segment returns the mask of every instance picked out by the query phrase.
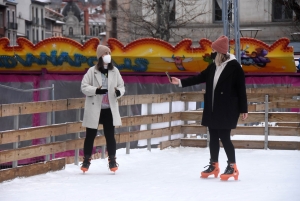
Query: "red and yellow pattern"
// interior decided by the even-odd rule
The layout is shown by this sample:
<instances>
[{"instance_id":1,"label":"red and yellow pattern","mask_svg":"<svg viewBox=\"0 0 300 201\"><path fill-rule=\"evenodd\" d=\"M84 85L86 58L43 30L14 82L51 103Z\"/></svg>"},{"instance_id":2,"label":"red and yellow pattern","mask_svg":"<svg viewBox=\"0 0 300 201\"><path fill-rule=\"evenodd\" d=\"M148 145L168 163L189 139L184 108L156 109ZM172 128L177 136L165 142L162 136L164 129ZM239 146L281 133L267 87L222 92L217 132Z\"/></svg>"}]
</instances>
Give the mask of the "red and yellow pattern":
<instances>
[{"instance_id":1,"label":"red and yellow pattern","mask_svg":"<svg viewBox=\"0 0 300 201\"><path fill-rule=\"evenodd\" d=\"M96 53L96 49L100 42L96 37L89 40L83 45L71 39L60 37L52 37L44 40L35 45L25 38L18 38L16 46L10 46L10 41L6 38L0 38L0 72L32 72L41 71L45 69L50 72L83 72L88 68L97 62ZM112 51L112 58L115 66L119 68L121 72L165 72L165 71L182 73L191 72L199 72L205 69L212 60L210 59L211 47L211 41L207 39L200 39L198 47L193 47L191 39L184 39L175 46L161 40L153 38L142 38L125 45L115 39L109 39L107 42ZM293 47L288 47L289 39L285 38L280 39L270 46L263 42L252 38L241 38L241 45L242 65L245 72L268 72L272 73L277 72L296 72L296 67L294 62ZM230 45L234 47L234 41L230 41ZM232 55L235 52L231 51Z\"/></svg>"}]
</instances>

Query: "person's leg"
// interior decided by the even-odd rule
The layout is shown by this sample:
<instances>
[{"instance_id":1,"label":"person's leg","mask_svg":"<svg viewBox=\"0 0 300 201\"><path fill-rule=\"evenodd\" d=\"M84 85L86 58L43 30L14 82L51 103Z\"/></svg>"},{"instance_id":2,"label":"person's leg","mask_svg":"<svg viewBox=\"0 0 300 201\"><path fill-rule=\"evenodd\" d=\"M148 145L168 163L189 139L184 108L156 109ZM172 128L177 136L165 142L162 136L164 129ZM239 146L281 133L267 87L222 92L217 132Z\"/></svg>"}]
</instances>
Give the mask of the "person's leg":
<instances>
[{"instance_id":1,"label":"person's leg","mask_svg":"<svg viewBox=\"0 0 300 201\"><path fill-rule=\"evenodd\" d=\"M114 134L115 134L114 130L115 128L113 125L113 119L111 111L111 109L102 109L101 111L101 115L100 119L103 125L104 134L105 136L108 154L109 158L108 156L109 167L111 171L115 172L118 168L118 163L117 165L115 154L116 156L116 142Z\"/></svg>"},{"instance_id":2,"label":"person's leg","mask_svg":"<svg viewBox=\"0 0 300 201\"><path fill-rule=\"evenodd\" d=\"M224 149L228 159L231 163L235 163L236 162L235 155L235 150L231 140L230 132L231 134L231 129L223 129L219 131L219 136L223 145Z\"/></svg>"},{"instance_id":3,"label":"person's leg","mask_svg":"<svg viewBox=\"0 0 300 201\"><path fill-rule=\"evenodd\" d=\"M90 128L86 128L86 137L84 143L84 154L85 156L89 156L89 158L92 154L93 147L95 136L96 138L97 133L97 129Z\"/></svg>"},{"instance_id":4,"label":"person's leg","mask_svg":"<svg viewBox=\"0 0 300 201\"><path fill-rule=\"evenodd\" d=\"M220 150L219 135L219 130L217 129L213 129L209 128L210 139L209 146L210 150L211 160L215 162L218 162L219 150Z\"/></svg>"},{"instance_id":5,"label":"person's leg","mask_svg":"<svg viewBox=\"0 0 300 201\"><path fill-rule=\"evenodd\" d=\"M106 144L109 157L110 156L115 156L116 154L116 144L115 135L114 137L115 131L114 132L115 127L113 125L113 121L112 114L110 109L102 109L101 112L101 116L100 118L103 125L103 129L106 141Z\"/></svg>"},{"instance_id":6,"label":"person's leg","mask_svg":"<svg viewBox=\"0 0 300 201\"><path fill-rule=\"evenodd\" d=\"M225 151L228 159L227 164L228 162L228 164L223 174L220 175L221 180L227 180L231 177L234 177L235 180L238 180L239 172L237 168L235 156L235 151L234 147L230 138L230 135L231 129L223 129L225 130L220 130L219 136L223 145Z\"/></svg>"},{"instance_id":7,"label":"person's leg","mask_svg":"<svg viewBox=\"0 0 300 201\"><path fill-rule=\"evenodd\" d=\"M218 177L219 172L220 172L219 168L218 159L220 146L219 142L218 131L217 129L213 129L209 128L210 140L209 144L210 152L210 156L211 156L209 164L207 169L201 172L201 176L202 178L206 178L210 175L215 175L213 176ZM206 165L205 167L207 167Z\"/></svg>"},{"instance_id":8,"label":"person's leg","mask_svg":"<svg viewBox=\"0 0 300 201\"><path fill-rule=\"evenodd\" d=\"M95 137L97 133L97 129L87 128L86 129L86 137L84 143L84 160L81 167L81 170L84 172L88 171L90 164L93 147Z\"/></svg>"}]
</instances>

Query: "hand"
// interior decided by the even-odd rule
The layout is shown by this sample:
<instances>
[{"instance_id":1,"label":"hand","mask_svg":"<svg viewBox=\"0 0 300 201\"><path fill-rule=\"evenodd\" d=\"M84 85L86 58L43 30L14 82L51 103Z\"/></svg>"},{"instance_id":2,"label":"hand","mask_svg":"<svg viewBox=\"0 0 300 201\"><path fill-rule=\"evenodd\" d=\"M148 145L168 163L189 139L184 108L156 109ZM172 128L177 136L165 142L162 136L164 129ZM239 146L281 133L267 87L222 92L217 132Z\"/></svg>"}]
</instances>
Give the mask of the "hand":
<instances>
[{"instance_id":1,"label":"hand","mask_svg":"<svg viewBox=\"0 0 300 201\"><path fill-rule=\"evenodd\" d=\"M248 117L248 113L242 113L242 120L246 120Z\"/></svg>"},{"instance_id":2,"label":"hand","mask_svg":"<svg viewBox=\"0 0 300 201\"><path fill-rule=\"evenodd\" d=\"M180 81L181 80L175 77L171 77L171 83L175 85L178 85Z\"/></svg>"},{"instance_id":3,"label":"hand","mask_svg":"<svg viewBox=\"0 0 300 201\"><path fill-rule=\"evenodd\" d=\"M116 98L117 96L118 98L121 94L119 90L117 89L115 89Z\"/></svg>"},{"instance_id":4,"label":"hand","mask_svg":"<svg viewBox=\"0 0 300 201\"><path fill-rule=\"evenodd\" d=\"M106 89L101 89L101 87L96 89L96 94L105 94L109 91Z\"/></svg>"}]
</instances>

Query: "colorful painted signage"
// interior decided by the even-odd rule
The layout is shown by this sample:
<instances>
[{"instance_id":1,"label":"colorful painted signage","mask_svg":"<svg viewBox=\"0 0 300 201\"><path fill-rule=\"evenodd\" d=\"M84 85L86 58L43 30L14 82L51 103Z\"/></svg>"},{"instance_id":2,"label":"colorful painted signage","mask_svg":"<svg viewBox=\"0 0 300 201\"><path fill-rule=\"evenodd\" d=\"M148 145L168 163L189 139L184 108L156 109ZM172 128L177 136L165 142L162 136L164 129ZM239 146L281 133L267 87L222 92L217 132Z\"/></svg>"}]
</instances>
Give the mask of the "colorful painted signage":
<instances>
[{"instance_id":1,"label":"colorful painted signage","mask_svg":"<svg viewBox=\"0 0 300 201\"><path fill-rule=\"evenodd\" d=\"M161 40L153 38L143 38L132 42L125 46L116 39L109 39L107 43L110 47L112 51L112 58L115 66L122 72L139 72L143 73L152 72L165 72L165 71L182 73L193 72L199 72L205 69L212 61L210 57L211 49L211 41L207 39L201 39L199 42L199 47L192 47L192 41L189 39L184 39L175 46ZM18 38L17 42L18 46L10 46L8 38L0 38L0 72L38 72L45 68L50 72L83 72L88 68L97 62L96 53L96 49L100 41L96 38L89 39L84 45L70 39L61 37L47 38L35 45L25 38ZM241 38L241 62L245 72L296 72L296 67L294 62L293 47L288 47L289 41L287 38L281 38L270 46L261 41L251 38ZM234 46L234 41L231 41L229 45Z\"/></svg>"}]
</instances>

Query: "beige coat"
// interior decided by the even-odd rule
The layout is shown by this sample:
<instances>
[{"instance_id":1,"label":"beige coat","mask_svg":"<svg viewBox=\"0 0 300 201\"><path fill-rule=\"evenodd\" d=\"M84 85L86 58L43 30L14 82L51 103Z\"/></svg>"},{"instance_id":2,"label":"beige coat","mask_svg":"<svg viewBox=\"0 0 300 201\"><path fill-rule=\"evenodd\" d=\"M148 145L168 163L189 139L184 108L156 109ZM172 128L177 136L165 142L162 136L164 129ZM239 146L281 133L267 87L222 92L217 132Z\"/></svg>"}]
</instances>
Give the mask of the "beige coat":
<instances>
[{"instance_id":1,"label":"beige coat","mask_svg":"<svg viewBox=\"0 0 300 201\"><path fill-rule=\"evenodd\" d=\"M81 85L81 90L86 96L84 114L82 126L95 129L98 128L100 114L101 110L101 106L103 95L96 95L95 93L97 88L101 86L102 84L101 72L97 70L95 66L90 68L84 76ZM113 70L109 70L108 75L108 96L111 110L113 118L113 125L118 126L122 125L119 109L118 103L117 99L124 95L125 91L124 82L122 78L118 69L115 66ZM116 97L115 92L116 87L120 92L122 96Z\"/></svg>"}]
</instances>

